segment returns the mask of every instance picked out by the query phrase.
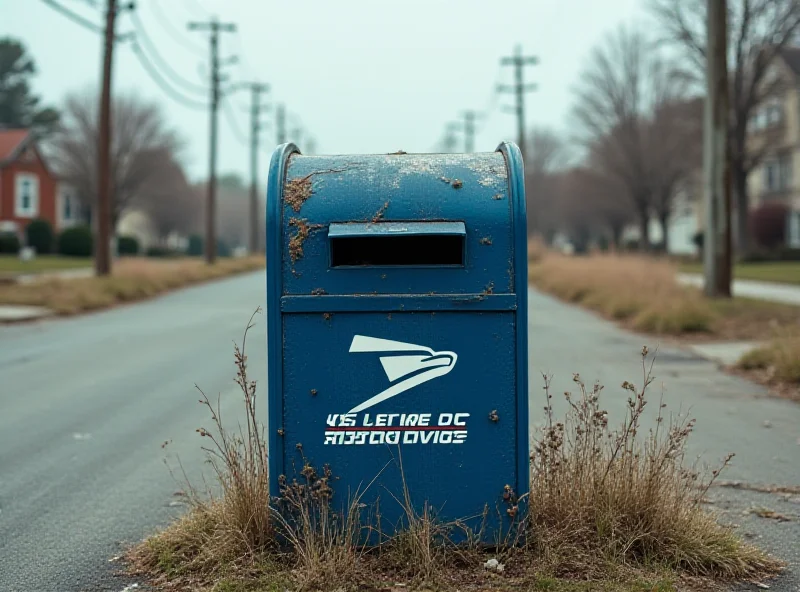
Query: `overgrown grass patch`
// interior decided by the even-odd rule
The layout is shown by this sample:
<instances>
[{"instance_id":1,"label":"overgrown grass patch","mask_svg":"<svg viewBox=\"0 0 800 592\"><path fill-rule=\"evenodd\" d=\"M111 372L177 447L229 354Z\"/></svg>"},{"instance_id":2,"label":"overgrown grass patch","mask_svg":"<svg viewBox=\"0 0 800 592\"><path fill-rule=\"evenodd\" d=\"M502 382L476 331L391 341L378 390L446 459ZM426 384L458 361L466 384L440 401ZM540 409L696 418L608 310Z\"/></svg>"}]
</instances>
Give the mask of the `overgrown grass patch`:
<instances>
[{"instance_id":1,"label":"overgrown grass patch","mask_svg":"<svg viewBox=\"0 0 800 592\"><path fill-rule=\"evenodd\" d=\"M46 272L51 272L78 269L88 269L92 267L93 263L91 258L70 257L66 256L42 254L38 255L33 259L28 261L24 261L17 255L5 255L0 255L0 277L8 275L36 274Z\"/></svg>"},{"instance_id":2,"label":"overgrown grass patch","mask_svg":"<svg viewBox=\"0 0 800 592\"><path fill-rule=\"evenodd\" d=\"M676 280L677 266L670 261L633 255L594 255L583 257L570 257L539 250L530 264L530 279L533 285L563 300L584 306L637 331L658 334L691 337L743 340L771 338L778 328L795 325L800 330L800 307L742 298L728 300L709 300L698 289L682 285Z\"/></svg>"},{"instance_id":3,"label":"overgrown grass patch","mask_svg":"<svg viewBox=\"0 0 800 592\"><path fill-rule=\"evenodd\" d=\"M0 285L0 304L41 306L52 310L60 315L69 315L111 307L117 304L147 299L171 290L239 273L264 268L263 256L232 259L218 259L214 265L208 266L200 259L189 258L172 260L161 260L138 258L122 259L116 263L112 276L69 279L45 278L30 284Z\"/></svg>"},{"instance_id":4,"label":"overgrown grass patch","mask_svg":"<svg viewBox=\"0 0 800 592\"><path fill-rule=\"evenodd\" d=\"M786 332L775 338L766 345L748 353L739 361L738 366L745 370L757 370L764 371L769 379L800 386L800 331Z\"/></svg>"},{"instance_id":5,"label":"overgrown grass patch","mask_svg":"<svg viewBox=\"0 0 800 592\"><path fill-rule=\"evenodd\" d=\"M602 406L602 386L588 387L575 375L576 392L565 394L567 410L563 418L554 415L548 377L546 426L537 434L531 460L530 494L521 498L510 492L509 521L517 525L514 536L487 545L472 533L456 538L464 522L444 523L423 500L412 500L408 487L390 494L404 509L402 529L373 543L366 535L376 531L362 490L346 500L348 511L340 514L332 504L336 467L313 467L306 459L298 475L280 479L278 499L270 498L264 427L256 419L256 384L247 377L246 330L241 351L235 347L237 378L245 408L245 420L232 431L220 419L220 407L201 393L200 401L211 415L211 428L198 427L217 488L203 494L188 484L190 510L167 527L128 551L129 570L162 589L237 592L272 590L536 590L561 592L673 590L687 578L698 578L704 583L766 577L780 571L781 563L740 540L700 503L730 457L709 473L686 461L686 443L695 425L687 416L670 416L660 402L648 426L645 420L653 367L646 365L648 351L642 350L642 382L637 386L626 381L621 387L630 400L624 417L614 422Z\"/></svg>"}]
</instances>

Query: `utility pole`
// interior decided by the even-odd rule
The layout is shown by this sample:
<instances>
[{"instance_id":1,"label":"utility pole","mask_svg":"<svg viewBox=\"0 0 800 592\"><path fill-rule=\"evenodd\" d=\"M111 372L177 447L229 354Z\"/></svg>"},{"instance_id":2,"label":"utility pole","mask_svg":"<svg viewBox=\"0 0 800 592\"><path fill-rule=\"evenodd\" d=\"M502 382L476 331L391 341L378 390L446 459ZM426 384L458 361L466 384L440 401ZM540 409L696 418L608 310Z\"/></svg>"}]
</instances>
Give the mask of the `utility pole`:
<instances>
[{"instance_id":1,"label":"utility pole","mask_svg":"<svg viewBox=\"0 0 800 592\"><path fill-rule=\"evenodd\" d=\"M302 131L300 127L295 127L291 129L289 136L290 141L299 147L301 143L301 139Z\"/></svg>"},{"instance_id":2,"label":"utility pole","mask_svg":"<svg viewBox=\"0 0 800 592\"><path fill-rule=\"evenodd\" d=\"M731 297L731 200L730 155L728 135L729 102L727 56L727 0L707 0L707 53L706 78L707 88L704 117L704 167L706 222L704 241L704 269L705 291L708 297Z\"/></svg>"},{"instance_id":3,"label":"utility pole","mask_svg":"<svg viewBox=\"0 0 800 592\"><path fill-rule=\"evenodd\" d=\"M188 23L189 30L210 30L210 128L209 151L209 177L207 187L206 235L205 246L205 257L207 264L215 263L217 253L216 236L216 173L218 109L220 96L219 87L221 80L220 74L219 45L219 32L236 32L236 25L232 23L220 23L214 18L209 23L197 22Z\"/></svg>"},{"instance_id":4,"label":"utility pole","mask_svg":"<svg viewBox=\"0 0 800 592\"><path fill-rule=\"evenodd\" d=\"M477 117L475 110L466 110L463 114L464 150L466 154L474 152L475 124Z\"/></svg>"},{"instance_id":5,"label":"utility pole","mask_svg":"<svg viewBox=\"0 0 800 592\"><path fill-rule=\"evenodd\" d=\"M259 243L258 182L258 146L260 125L261 93L269 90L269 86L265 84L255 83L250 84L252 95L251 120L251 177L250 200L250 253L256 253L259 249Z\"/></svg>"},{"instance_id":6,"label":"utility pole","mask_svg":"<svg viewBox=\"0 0 800 592\"><path fill-rule=\"evenodd\" d=\"M524 66L538 64L538 58L535 56L524 56L520 45L516 45L514 56L509 56L501 58L501 65L506 66L510 65L514 67L515 83L513 86L503 85L498 86L498 92L511 92L515 93L516 99L516 104L512 111L517 115L517 143L524 158L526 153L525 130L525 116L524 93L533 91L537 88L535 84L524 84Z\"/></svg>"},{"instance_id":7,"label":"utility pole","mask_svg":"<svg viewBox=\"0 0 800 592\"><path fill-rule=\"evenodd\" d=\"M276 108L276 134L277 144L280 145L286 143L286 121L285 106L282 104L278 104Z\"/></svg>"},{"instance_id":8,"label":"utility pole","mask_svg":"<svg viewBox=\"0 0 800 592\"><path fill-rule=\"evenodd\" d=\"M455 133L458 123L454 122L449 122L446 126L445 136L442 144L443 146L443 151L446 153L451 153L456 151L457 143Z\"/></svg>"},{"instance_id":9,"label":"utility pole","mask_svg":"<svg viewBox=\"0 0 800 592\"><path fill-rule=\"evenodd\" d=\"M116 0L107 0L106 9L106 23L104 35L104 48L101 91L100 100L98 149L96 233L95 258L95 271L97 276L105 276L111 274L111 188L110 169L111 119L110 115L111 107L111 84L116 17L118 8Z\"/></svg>"}]
</instances>

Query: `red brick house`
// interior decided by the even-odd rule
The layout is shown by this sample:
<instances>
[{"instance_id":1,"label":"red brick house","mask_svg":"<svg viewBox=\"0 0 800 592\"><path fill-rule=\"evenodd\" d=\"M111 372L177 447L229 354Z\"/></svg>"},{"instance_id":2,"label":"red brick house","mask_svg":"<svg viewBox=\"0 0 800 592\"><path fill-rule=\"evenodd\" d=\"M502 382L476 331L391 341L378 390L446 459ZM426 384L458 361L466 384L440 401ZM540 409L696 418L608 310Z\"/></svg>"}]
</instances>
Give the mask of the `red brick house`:
<instances>
[{"instance_id":1,"label":"red brick house","mask_svg":"<svg viewBox=\"0 0 800 592\"><path fill-rule=\"evenodd\" d=\"M39 150L34 133L24 129L0 129L0 232L16 232L23 239L25 227L32 219L41 218L48 220L56 231L75 223L80 216L78 199L67 185L60 183Z\"/></svg>"}]
</instances>

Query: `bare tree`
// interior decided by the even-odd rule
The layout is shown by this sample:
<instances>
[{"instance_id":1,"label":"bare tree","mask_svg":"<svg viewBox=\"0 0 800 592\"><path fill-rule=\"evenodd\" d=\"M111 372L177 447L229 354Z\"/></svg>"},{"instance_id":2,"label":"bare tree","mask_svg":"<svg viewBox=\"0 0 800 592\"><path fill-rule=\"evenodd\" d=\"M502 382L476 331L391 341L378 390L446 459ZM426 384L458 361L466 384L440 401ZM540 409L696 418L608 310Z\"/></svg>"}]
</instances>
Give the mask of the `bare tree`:
<instances>
[{"instance_id":1,"label":"bare tree","mask_svg":"<svg viewBox=\"0 0 800 592\"><path fill-rule=\"evenodd\" d=\"M771 67L783 49L800 30L800 2L796 0L728 0L728 15L731 81L730 163L736 215L736 238L740 254L746 254L750 248L747 213L749 204L748 176L764 157L768 142L759 150L748 150L748 126L755 111L764 100L776 94L782 84L782 80L768 78ZM682 46L691 60L698 78L704 79L706 64L706 2L702 0L650 0L653 13L659 18L668 39Z\"/></svg>"},{"instance_id":2,"label":"bare tree","mask_svg":"<svg viewBox=\"0 0 800 592\"><path fill-rule=\"evenodd\" d=\"M675 83L680 80L675 69L641 33L621 27L607 38L604 44L595 48L583 73L576 95L575 116L583 127L584 139L591 152L591 159L595 167L606 175L617 179L624 187L629 206L634 209L639 223L641 243L644 249L650 248L649 227L653 198L653 167L659 165L646 156L651 136L651 121L659 106L680 100L686 85Z\"/></svg>"},{"instance_id":3,"label":"bare tree","mask_svg":"<svg viewBox=\"0 0 800 592\"><path fill-rule=\"evenodd\" d=\"M615 178L584 166L570 168L560 176L557 214L561 228L574 237L575 235L584 236L586 241L591 237L606 237L616 246L620 245L623 232L626 226L635 220L635 213L630 207L624 194L626 188Z\"/></svg>"},{"instance_id":4,"label":"bare tree","mask_svg":"<svg viewBox=\"0 0 800 592\"><path fill-rule=\"evenodd\" d=\"M675 199L687 179L696 171L702 167L703 99L698 99L665 102L657 105L648 125L648 136L646 146L646 154L649 164L652 208L662 230L664 252L669 252L669 223L674 211Z\"/></svg>"},{"instance_id":5,"label":"bare tree","mask_svg":"<svg viewBox=\"0 0 800 592\"><path fill-rule=\"evenodd\" d=\"M528 213L528 234L538 233L543 236L546 242L551 242L558 226L556 209L557 181L555 173L563 167L566 161L566 147L561 137L551 130L544 128L538 128L533 130L529 137L529 156L525 163L525 179Z\"/></svg>"},{"instance_id":6,"label":"bare tree","mask_svg":"<svg viewBox=\"0 0 800 592\"><path fill-rule=\"evenodd\" d=\"M112 186L112 227L116 227L118 220L145 186L162 176L169 177L180 149L180 143L175 132L168 128L158 105L144 101L134 94L114 98L112 106L111 180ZM97 199L96 181L97 153L97 110L96 93L88 90L82 93L71 95L66 99L61 125L52 139L50 151L57 170L63 179L75 187L84 201L93 206ZM168 154L172 157L167 160L156 156Z\"/></svg>"},{"instance_id":7,"label":"bare tree","mask_svg":"<svg viewBox=\"0 0 800 592\"><path fill-rule=\"evenodd\" d=\"M202 196L189 185L182 167L169 151L159 149L142 153L140 158L143 162L150 161L150 166L159 169L159 175L148 178L135 197L131 205L141 209L147 214L160 240L165 240L173 231L185 235L200 231L203 217L203 207Z\"/></svg>"}]
</instances>

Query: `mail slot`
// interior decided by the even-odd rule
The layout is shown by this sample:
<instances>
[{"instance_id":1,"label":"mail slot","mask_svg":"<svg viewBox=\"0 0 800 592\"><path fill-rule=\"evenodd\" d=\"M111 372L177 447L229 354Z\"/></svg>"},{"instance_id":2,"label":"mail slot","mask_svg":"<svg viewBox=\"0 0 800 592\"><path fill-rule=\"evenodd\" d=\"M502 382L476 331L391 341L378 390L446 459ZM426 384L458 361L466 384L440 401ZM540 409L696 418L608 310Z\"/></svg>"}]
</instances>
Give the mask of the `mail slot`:
<instances>
[{"instance_id":1,"label":"mail slot","mask_svg":"<svg viewBox=\"0 0 800 592\"><path fill-rule=\"evenodd\" d=\"M527 492L529 473L527 374L527 235L522 159L516 145L503 142L495 152L472 154L414 154L303 156L294 144L279 145L271 159L267 197L267 293L269 458L272 495L279 498L283 482L302 479L303 467L331 468L334 505L343 509L358 491L369 518L382 533L391 533L402 521L404 510L397 501L407 485L413 504L433 508L442 520L461 520L490 537L523 515L517 500Z\"/></svg>"}]
</instances>

